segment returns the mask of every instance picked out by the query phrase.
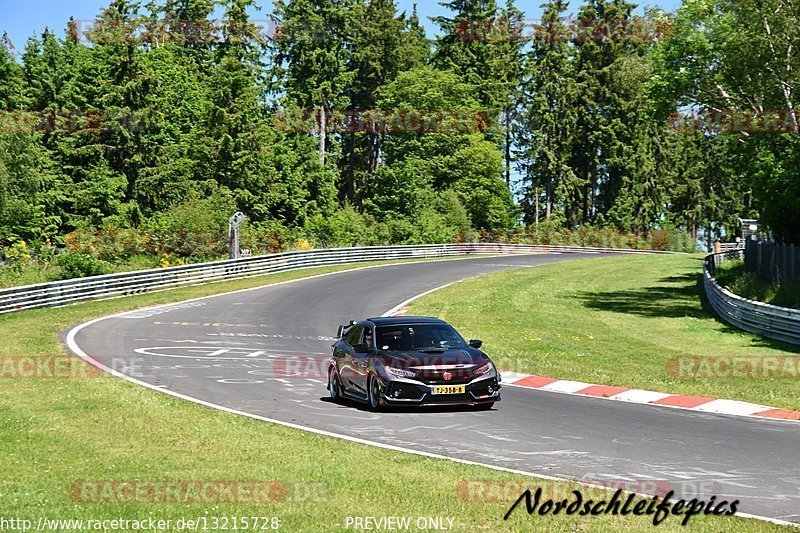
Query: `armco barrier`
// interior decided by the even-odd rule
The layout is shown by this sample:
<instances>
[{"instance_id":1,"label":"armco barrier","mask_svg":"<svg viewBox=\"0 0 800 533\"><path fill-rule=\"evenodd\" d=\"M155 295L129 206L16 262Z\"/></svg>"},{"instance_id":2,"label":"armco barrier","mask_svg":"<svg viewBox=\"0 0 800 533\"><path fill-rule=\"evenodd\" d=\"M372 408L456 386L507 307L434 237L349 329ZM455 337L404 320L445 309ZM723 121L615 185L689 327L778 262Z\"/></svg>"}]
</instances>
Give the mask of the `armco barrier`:
<instances>
[{"instance_id":1,"label":"armco barrier","mask_svg":"<svg viewBox=\"0 0 800 533\"><path fill-rule=\"evenodd\" d=\"M57 307L89 300L104 299L209 282L243 278L291 270L331 265L370 261L430 258L472 254L496 254L562 252L603 252L652 253L641 250L607 249L584 247L477 243L454 244L360 247L296 251L166 268L96 276L25 286L0 289L0 314L34 308Z\"/></svg>"},{"instance_id":2,"label":"armco barrier","mask_svg":"<svg viewBox=\"0 0 800 533\"><path fill-rule=\"evenodd\" d=\"M740 329L791 344L800 345L800 310L780 307L746 299L730 292L717 283L714 276L716 266L730 259L743 257L744 250L739 249L733 251L711 254L706 257L704 263L704 286L706 295L712 307L723 320Z\"/></svg>"}]
</instances>

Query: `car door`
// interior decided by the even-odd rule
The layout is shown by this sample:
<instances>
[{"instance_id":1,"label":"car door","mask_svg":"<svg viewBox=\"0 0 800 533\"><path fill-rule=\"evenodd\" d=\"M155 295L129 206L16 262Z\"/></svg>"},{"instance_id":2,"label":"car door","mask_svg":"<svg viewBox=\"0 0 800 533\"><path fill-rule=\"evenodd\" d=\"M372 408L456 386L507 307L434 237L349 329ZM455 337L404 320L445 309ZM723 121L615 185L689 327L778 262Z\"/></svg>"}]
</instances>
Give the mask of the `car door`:
<instances>
[{"instance_id":1,"label":"car door","mask_svg":"<svg viewBox=\"0 0 800 533\"><path fill-rule=\"evenodd\" d=\"M370 364L370 357L374 349L374 332L371 326L365 325L362 330L360 339L353 347L351 354L351 360L353 371L353 384L359 395L367 396L367 380ZM356 346L360 347L362 351L356 351Z\"/></svg>"},{"instance_id":2,"label":"car door","mask_svg":"<svg viewBox=\"0 0 800 533\"><path fill-rule=\"evenodd\" d=\"M354 346L360 343L364 326L358 325L353 325L347 332L344 337L343 356L340 366L340 377L345 391L352 395L360 396L361 394L355 384L358 381L356 377L356 369L354 357Z\"/></svg>"}]
</instances>

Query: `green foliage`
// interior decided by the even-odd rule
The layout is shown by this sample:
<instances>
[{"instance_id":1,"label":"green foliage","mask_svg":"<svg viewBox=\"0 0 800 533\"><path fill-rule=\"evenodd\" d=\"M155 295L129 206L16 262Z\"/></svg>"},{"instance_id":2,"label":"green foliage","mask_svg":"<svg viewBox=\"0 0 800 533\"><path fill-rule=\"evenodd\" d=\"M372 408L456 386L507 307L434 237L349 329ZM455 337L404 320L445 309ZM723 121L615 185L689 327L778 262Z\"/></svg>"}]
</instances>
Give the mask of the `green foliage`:
<instances>
[{"instance_id":1,"label":"green foliage","mask_svg":"<svg viewBox=\"0 0 800 533\"><path fill-rule=\"evenodd\" d=\"M7 39L0 44L0 247L25 240L35 253L53 245L120 263L149 255L190 261L223 256L227 219L237 209L249 216L241 234L242 244L256 253L283 249L306 237L314 245L447 242L476 230L502 235L522 223L540 228L542 239L566 244L590 241L681 250L693 250L698 234L707 242L736 234L739 218L761 218L782 241L800 239L800 144L797 126L788 120L789 135L672 131L667 118L681 107L794 109L798 71L788 60L799 46L796 13L779 9L776 2L688 0L674 17L653 9L645 16L651 27L671 29L668 39L648 40L646 34L613 32L640 22L627 0L586 0L573 8L590 31L576 40L565 25L568 4L555 0L542 5L545 32L526 42L522 13L512 1L456 0L445 3L436 39L429 42L416 13L400 13L396 0L284 0L276 2L273 18L278 34L266 41L249 22L253 0L109 1L84 43L71 19L62 38L49 29L30 38L18 62ZM389 116L392 127L360 121L341 129L332 127L351 111L358 117ZM298 128L281 119L280 108L295 109L304 120ZM183 34L166 21L204 21ZM512 162L522 178L512 184ZM224 13L222 21L211 20L217 10Z\"/></svg>"},{"instance_id":2,"label":"green foliage","mask_svg":"<svg viewBox=\"0 0 800 533\"><path fill-rule=\"evenodd\" d=\"M718 0L693 0L685 2L675 15L675 31L663 47L662 55L668 68L664 73L664 91L683 104L690 104L700 111L721 110L716 120L706 120L703 126L709 134L726 139L725 157L732 162L730 171L741 184L737 188L752 193L752 205L745 205L743 219L759 211L778 239L788 242L800 243L800 179L797 106L797 96L793 89L800 81L800 75L794 65L794 52L800 44L799 18L797 9L788 9L777 0L729 2ZM751 118L737 124L730 123L736 112ZM775 112L780 120L765 118Z\"/></svg>"},{"instance_id":3,"label":"green foliage","mask_svg":"<svg viewBox=\"0 0 800 533\"><path fill-rule=\"evenodd\" d=\"M183 231L227 231L228 219L236 209L236 203L232 193L227 187L218 187L214 181L208 181L206 191L191 190L182 202L154 215L143 224L143 229L147 231L165 233Z\"/></svg>"},{"instance_id":4,"label":"green foliage","mask_svg":"<svg viewBox=\"0 0 800 533\"><path fill-rule=\"evenodd\" d=\"M303 231L308 236L310 241L317 247L327 247L332 245L345 246L371 245L376 244L375 219L369 215L359 213L352 206L346 205L327 218L320 215L316 215L309 218Z\"/></svg>"},{"instance_id":5,"label":"green foliage","mask_svg":"<svg viewBox=\"0 0 800 533\"><path fill-rule=\"evenodd\" d=\"M744 261L739 260L726 262L717 267L715 273L716 280L734 294L750 299L784 307L800 308L800 284L795 281L785 281L781 283L772 283L763 279L756 273L748 271Z\"/></svg>"},{"instance_id":6,"label":"green foliage","mask_svg":"<svg viewBox=\"0 0 800 533\"><path fill-rule=\"evenodd\" d=\"M66 252L58 257L56 262L60 270L52 278L57 280L86 277L112 273L112 268L110 264L91 255L74 252Z\"/></svg>"},{"instance_id":7,"label":"green foliage","mask_svg":"<svg viewBox=\"0 0 800 533\"><path fill-rule=\"evenodd\" d=\"M8 247L7 247L2 250L8 269L15 273L20 273L24 267L32 258L28 245L24 241L20 241Z\"/></svg>"}]
</instances>

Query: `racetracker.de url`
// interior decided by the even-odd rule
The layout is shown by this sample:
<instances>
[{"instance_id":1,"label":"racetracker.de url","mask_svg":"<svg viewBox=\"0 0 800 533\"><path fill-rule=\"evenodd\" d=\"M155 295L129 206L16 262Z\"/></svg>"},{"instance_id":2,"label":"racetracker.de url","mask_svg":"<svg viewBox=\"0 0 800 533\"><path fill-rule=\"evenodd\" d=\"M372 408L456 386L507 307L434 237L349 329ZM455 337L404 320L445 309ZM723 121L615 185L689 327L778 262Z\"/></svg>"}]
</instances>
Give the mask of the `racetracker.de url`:
<instances>
[{"instance_id":1,"label":"racetracker.de url","mask_svg":"<svg viewBox=\"0 0 800 533\"><path fill-rule=\"evenodd\" d=\"M218 531L222 530L237 531L270 531L279 530L281 525L280 518L272 516L200 516L195 518L161 519L151 517L140 519L117 518L113 519L58 519L43 517L34 520L18 518L0 517L0 531L161 531Z\"/></svg>"}]
</instances>

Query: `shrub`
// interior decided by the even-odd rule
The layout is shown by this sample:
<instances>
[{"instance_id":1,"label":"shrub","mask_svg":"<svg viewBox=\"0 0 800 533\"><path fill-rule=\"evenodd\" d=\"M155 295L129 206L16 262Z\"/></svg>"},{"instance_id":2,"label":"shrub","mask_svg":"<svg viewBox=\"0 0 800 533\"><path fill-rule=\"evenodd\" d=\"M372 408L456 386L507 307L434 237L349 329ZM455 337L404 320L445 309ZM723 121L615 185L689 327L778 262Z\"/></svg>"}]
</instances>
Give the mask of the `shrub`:
<instances>
[{"instance_id":1,"label":"shrub","mask_svg":"<svg viewBox=\"0 0 800 533\"><path fill-rule=\"evenodd\" d=\"M672 239L669 231L664 229L659 229L652 232L650 242L650 246L652 250L662 251L671 250Z\"/></svg>"},{"instance_id":2,"label":"shrub","mask_svg":"<svg viewBox=\"0 0 800 533\"><path fill-rule=\"evenodd\" d=\"M374 218L369 215L360 213L350 206L346 206L325 219L322 215L315 215L307 220L304 231L309 241L320 247L353 246L375 245L378 239L376 234Z\"/></svg>"},{"instance_id":3,"label":"shrub","mask_svg":"<svg viewBox=\"0 0 800 533\"><path fill-rule=\"evenodd\" d=\"M299 237L296 242L294 246L296 250L305 251L314 249L313 245L304 237Z\"/></svg>"},{"instance_id":4,"label":"shrub","mask_svg":"<svg viewBox=\"0 0 800 533\"><path fill-rule=\"evenodd\" d=\"M94 257L90 255L73 252L67 252L58 257L57 264L60 270L55 274L54 279L59 280L85 277L112 273L112 269L110 264Z\"/></svg>"},{"instance_id":5,"label":"shrub","mask_svg":"<svg viewBox=\"0 0 800 533\"><path fill-rule=\"evenodd\" d=\"M8 264L9 270L15 273L21 273L23 268L31 259L31 254L26 242L20 241L4 249L3 253Z\"/></svg>"}]
</instances>

